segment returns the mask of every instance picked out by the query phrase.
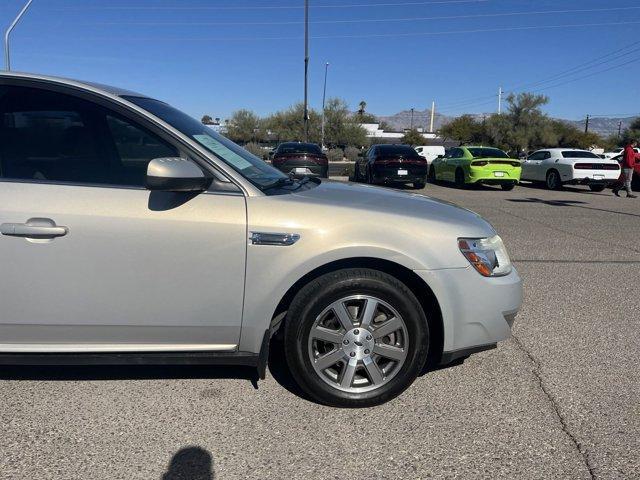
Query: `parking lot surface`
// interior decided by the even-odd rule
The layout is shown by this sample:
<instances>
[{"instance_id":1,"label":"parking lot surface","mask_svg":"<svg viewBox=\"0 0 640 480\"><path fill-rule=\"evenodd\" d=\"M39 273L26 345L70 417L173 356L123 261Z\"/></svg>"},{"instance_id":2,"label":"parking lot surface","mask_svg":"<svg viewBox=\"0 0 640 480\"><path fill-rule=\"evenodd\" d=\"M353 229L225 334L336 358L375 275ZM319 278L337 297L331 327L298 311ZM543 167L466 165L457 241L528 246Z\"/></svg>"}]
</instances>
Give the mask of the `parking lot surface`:
<instances>
[{"instance_id":1,"label":"parking lot surface","mask_svg":"<svg viewBox=\"0 0 640 480\"><path fill-rule=\"evenodd\" d=\"M513 339L500 344L497 349L477 354L458 365L425 373L401 397L383 406L362 410L340 410L317 405L296 394L275 352L267 380L255 382L252 369L187 367L3 367L0 371L0 479L126 479L347 478L351 480L385 478L496 478L631 479L640 477L640 200L613 197L609 190L598 194L579 187L556 192L521 185L509 193L491 187L465 190L429 185L421 193L450 201L480 213L492 223L504 239L525 284L525 303L515 322Z\"/></svg>"}]
</instances>

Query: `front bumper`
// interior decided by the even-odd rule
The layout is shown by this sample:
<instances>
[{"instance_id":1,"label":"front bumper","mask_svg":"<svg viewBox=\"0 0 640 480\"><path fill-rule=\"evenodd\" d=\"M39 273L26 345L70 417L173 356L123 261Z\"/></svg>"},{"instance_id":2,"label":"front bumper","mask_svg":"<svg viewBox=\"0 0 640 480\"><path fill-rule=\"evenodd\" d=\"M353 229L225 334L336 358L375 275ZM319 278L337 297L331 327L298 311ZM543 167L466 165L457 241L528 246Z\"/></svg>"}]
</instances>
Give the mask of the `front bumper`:
<instances>
[{"instance_id":1,"label":"front bumper","mask_svg":"<svg viewBox=\"0 0 640 480\"><path fill-rule=\"evenodd\" d=\"M497 342L505 340L510 337L511 328L516 314L522 306L522 281L515 267L510 274L502 277L483 277L470 266L466 268L415 271L432 290L439 303L442 316L444 338L443 347L443 360L454 359L471 352L492 348Z\"/></svg>"}]
</instances>

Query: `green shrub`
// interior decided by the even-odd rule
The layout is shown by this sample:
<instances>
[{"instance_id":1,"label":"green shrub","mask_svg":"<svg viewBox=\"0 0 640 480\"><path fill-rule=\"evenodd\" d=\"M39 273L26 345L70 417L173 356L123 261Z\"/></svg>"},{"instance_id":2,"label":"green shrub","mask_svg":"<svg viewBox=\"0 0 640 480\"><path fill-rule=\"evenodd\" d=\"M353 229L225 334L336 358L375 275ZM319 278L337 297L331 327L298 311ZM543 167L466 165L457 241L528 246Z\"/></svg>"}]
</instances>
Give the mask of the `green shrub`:
<instances>
[{"instance_id":1,"label":"green shrub","mask_svg":"<svg viewBox=\"0 0 640 480\"><path fill-rule=\"evenodd\" d=\"M333 162L338 161L342 161L344 157L344 153L342 149L338 148L333 148L335 149L330 149L327 155L328 156L328 160Z\"/></svg>"},{"instance_id":2,"label":"green shrub","mask_svg":"<svg viewBox=\"0 0 640 480\"><path fill-rule=\"evenodd\" d=\"M344 149L344 156L350 161L355 161L358 157L360 151L359 149L352 146L350 146Z\"/></svg>"},{"instance_id":3,"label":"green shrub","mask_svg":"<svg viewBox=\"0 0 640 480\"><path fill-rule=\"evenodd\" d=\"M259 144L254 142L252 142L245 144L243 148L250 153L262 159L264 159L264 158L266 154L266 150L262 149Z\"/></svg>"}]
</instances>

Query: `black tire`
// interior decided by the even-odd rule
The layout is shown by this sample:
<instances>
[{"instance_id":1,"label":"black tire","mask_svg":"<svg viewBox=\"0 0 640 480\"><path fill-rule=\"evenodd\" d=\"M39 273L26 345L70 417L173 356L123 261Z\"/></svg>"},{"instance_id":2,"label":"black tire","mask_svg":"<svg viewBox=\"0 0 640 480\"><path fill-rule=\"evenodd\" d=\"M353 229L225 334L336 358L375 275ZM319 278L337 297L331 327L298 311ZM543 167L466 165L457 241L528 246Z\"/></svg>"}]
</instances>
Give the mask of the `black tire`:
<instances>
[{"instance_id":1,"label":"black tire","mask_svg":"<svg viewBox=\"0 0 640 480\"><path fill-rule=\"evenodd\" d=\"M552 190L561 190L562 186L560 175L557 170L553 169L547 172L546 176L546 180L545 184L547 189Z\"/></svg>"},{"instance_id":2,"label":"black tire","mask_svg":"<svg viewBox=\"0 0 640 480\"><path fill-rule=\"evenodd\" d=\"M373 185L374 183L373 177L371 172L370 167L367 166L366 171L366 183L369 184Z\"/></svg>"},{"instance_id":3,"label":"black tire","mask_svg":"<svg viewBox=\"0 0 640 480\"><path fill-rule=\"evenodd\" d=\"M416 189L422 189L426 186L426 182L424 181L415 181L417 182L413 182L413 187Z\"/></svg>"},{"instance_id":4,"label":"black tire","mask_svg":"<svg viewBox=\"0 0 640 480\"><path fill-rule=\"evenodd\" d=\"M413 293L399 280L380 271L362 268L340 270L326 274L310 282L300 290L293 300L286 315L284 337L284 346L287 363L296 382L311 398L323 404L340 407L367 407L382 404L396 397L412 384L426 362L429 346L429 329L423 309ZM366 295L373 296L391 305L403 319L406 326L408 345L404 362L390 379L375 389L360 393L345 391L332 386L322 379L312 363L309 352L309 338L311 330L318 315L334 302L351 295Z\"/></svg>"},{"instance_id":5,"label":"black tire","mask_svg":"<svg viewBox=\"0 0 640 480\"><path fill-rule=\"evenodd\" d=\"M352 177L352 181L355 182L360 182L359 169L359 167L357 163L354 163L354 168Z\"/></svg>"},{"instance_id":6,"label":"black tire","mask_svg":"<svg viewBox=\"0 0 640 480\"><path fill-rule=\"evenodd\" d=\"M435 167L432 165L430 165L427 176L427 179L429 183L433 183L435 184L437 180L436 177Z\"/></svg>"},{"instance_id":7,"label":"black tire","mask_svg":"<svg viewBox=\"0 0 640 480\"><path fill-rule=\"evenodd\" d=\"M510 191L514 189L516 185L515 183L502 183L501 186L502 190L505 191Z\"/></svg>"},{"instance_id":8,"label":"black tire","mask_svg":"<svg viewBox=\"0 0 640 480\"><path fill-rule=\"evenodd\" d=\"M602 192L605 190L606 186L607 185L589 185L590 190L593 192Z\"/></svg>"},{"instance_id":9,"label":"black tire","mask_svg":"<svg viewBox=\"0 0 640 480\"><path fill-rule=\"evenodd\" d=\"M465 178L464 175L464 171L460 168L458 167L455 172L455 185L457 188L462 189L466 188Z\"/></svg>"}]
</instances>

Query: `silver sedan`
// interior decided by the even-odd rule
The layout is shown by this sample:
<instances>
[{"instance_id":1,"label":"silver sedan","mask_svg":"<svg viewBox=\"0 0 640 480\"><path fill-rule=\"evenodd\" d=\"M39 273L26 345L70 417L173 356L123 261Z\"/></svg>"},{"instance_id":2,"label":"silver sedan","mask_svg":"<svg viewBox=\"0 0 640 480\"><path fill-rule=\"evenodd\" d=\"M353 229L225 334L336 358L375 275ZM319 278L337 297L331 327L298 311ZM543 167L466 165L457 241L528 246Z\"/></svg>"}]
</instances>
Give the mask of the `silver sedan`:
<instances>
[{"instance_id":1,"label":"silver sedan","mask_svg":"<svg viewBox=\"0 0 640 480\"><path fill-rule=\"evenodd\" d=\"M338 406L367 406L385 402L406 390L428 362L445 364L505 340L522 300L521 281L495 229L475 213L421 195L317 179L291 179L211 129L164 102L125 90L36 75L5 73L0 75L0 256L2 263L0 330L0 363L215 363L252 365L264 376L270 345L275 334L283 339L287 362L296 381L315 401Z\"/></svg>"}]
</instances>

